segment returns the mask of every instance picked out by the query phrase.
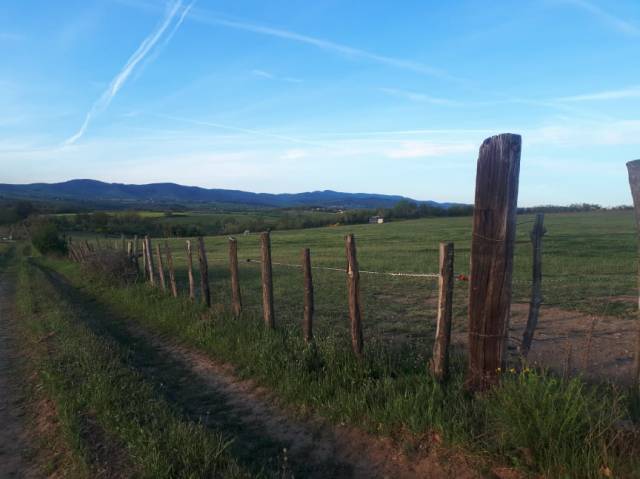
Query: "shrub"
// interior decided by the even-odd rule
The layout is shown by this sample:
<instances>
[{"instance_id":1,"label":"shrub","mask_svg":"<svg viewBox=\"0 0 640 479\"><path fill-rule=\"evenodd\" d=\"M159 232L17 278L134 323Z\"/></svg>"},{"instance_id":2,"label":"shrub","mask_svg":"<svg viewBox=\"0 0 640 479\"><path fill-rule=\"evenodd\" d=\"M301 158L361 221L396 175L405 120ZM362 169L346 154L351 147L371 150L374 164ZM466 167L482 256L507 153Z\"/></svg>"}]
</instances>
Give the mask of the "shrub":
<instances>
[{"instance_id":1,"label":"shrub","mask_svg":"<svg viewBox=\"0 0 640 479\"><path fill-rule=\"evenodd\" d=\"M52 223L47 222L36 225L32 232L32 236L31 240L33 245L43 254L65 254L67 251L67 246L65 240L60 235L56 226Z\"/></svg>"},{"instance_id":2,"label":"shrub","mask_svg":"<svg viewBox=\"0 0 640 479\"><path fill-rule=\"evenodd\" d=\"M122 251L105 249L92 252L86 257L83 266L86 272L93 277L97 277L110 282L124 282L126 283L134 281L137 277L137 268L126 253Z\"/></svg>"}]
</instances>

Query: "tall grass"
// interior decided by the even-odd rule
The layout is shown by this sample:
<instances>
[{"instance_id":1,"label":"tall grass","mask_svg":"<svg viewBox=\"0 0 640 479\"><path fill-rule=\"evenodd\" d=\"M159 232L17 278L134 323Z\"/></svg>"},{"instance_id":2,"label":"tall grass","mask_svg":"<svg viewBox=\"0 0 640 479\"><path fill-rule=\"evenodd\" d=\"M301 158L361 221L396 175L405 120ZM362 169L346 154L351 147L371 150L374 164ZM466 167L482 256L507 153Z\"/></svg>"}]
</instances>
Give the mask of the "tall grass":
<instances>
[{"instance_id":1,"label":"tall grass","mask_svg":"<svg viewBox=\"0 0 640 479\"><path fill-rule=\"evenodd\" d=\"M306 346L297 330L282 327L276 331L266 330L256 315L246 314L238 321L223 311L211 312L185 299L176 300L144 285L122 287L93 282L87 285L77 265L50 261L49 265L63 272L76 286L81 287L114 313L131 319L151 330L202 350L214 358L232 363L241 377L252 378L273 390L282 401L303 411L314 411L337 423L344 422L375 432L407 439L407 432L417 443L426 433L437 432L449 445L462 446L475 455L506 462L530 472L554 477L583 478L601 477L602 471L613 471L617 477L636 477L640 475L639 444L621 443L616 424L621 420L637 420L637 413L627 396L615 388L590 386L579 379L565 380L540 371L506 373L500 386L484 396L472 397L465 394L463 386L464 370L462 358L454 358L452 379L442 386L426 373L426 345L419 342L395 344L367 342L364 360L354 360L347 337L322 333L312 346Z\"/></svg>"}]
</instances>

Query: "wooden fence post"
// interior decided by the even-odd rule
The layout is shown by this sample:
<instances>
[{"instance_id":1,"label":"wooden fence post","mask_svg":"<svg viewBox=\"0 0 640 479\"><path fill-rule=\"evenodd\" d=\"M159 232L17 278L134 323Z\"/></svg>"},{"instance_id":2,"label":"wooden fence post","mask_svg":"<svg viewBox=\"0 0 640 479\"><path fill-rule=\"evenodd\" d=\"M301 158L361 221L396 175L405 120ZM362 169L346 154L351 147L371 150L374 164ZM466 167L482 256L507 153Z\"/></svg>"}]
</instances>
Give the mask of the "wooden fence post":
<instances>
[{"instance_id":1,"label":"wooden fence post","mask_svg":"<svg viewBox=\"0 0 640 479\"><path fill-rule=\"evenodd\" d=\"M303 328L303 336L306 343L313 341L313 327L314 305L314 295L312 273L311 264L310 249L305 247L302 251L302 263L304 287L304 305Z\"/></svg>"},{"instance_id":2,"label":"wooden fence post","mask_svg":"<svg viewBox=\"0 0 640 479\"><path fill-rule=\"evenodd\" d=\"M208 265L205 248L205 245L203 237L198 237L199 247L198 251L199 255L200 273L201 285L201 289L202 301L209 307L211 306L211 302L210 289L208 275Z\"/></svg>"},{"instance_id":3,"label":"wooden fence post","mask_svg":"<svg viewBox=\"0 0 640 479\"><path fill-rule=\"evenodd\" d=\"M262 292L263 314L264 321L267 328L271 329L275 329L274 301L273 296L272 270L271 251L270 232L264 232L260 234L261 248L261 270Z\"/></svg>"},{"instance_id":4,"label":"wooden fence post","mask_svg":"<svg viewBox=\"0 0 640 479\"><path fill-rule=\"evenodd\" d=\"M178 297L177 287L176 283L175 274L172 255L169 245L168 241L165 240L165 253L167 260L168 271L169 273L170 286L173 297Z\"/></svg>"},{"instance_id":5,"label":"wooden fence post","mask_svg":"<svg viewBox=\"0 0 640 479\"><path fill-rule=\"evenodd\" d=\"M347 277L350 323L352 346L354 353L357 357L361 358L363 354L362 310L361 309L359 279L359 269L357 260L356 245L354 234L348 234L345 238L345 244L347 263Z\"/></svg>"},{"instance_id":6,"label":"wooden fence post","mask_svg":"<svg viewBox=\"0 0 640 479\"><path fill-rule=\"evenodd\" d=\"M187 261L187 265L189 288L189 297L192 301L195 300L195 284L193 270L193 263L192 248L191 241L187 239L186 243Z\"/></svg>"},{"instance_id":7,"label":"wooden fence post","mask_svg":"<svg viewBox=\"0 0 640 479\"><path fill-rule=\"evenodd\" d=\"M148 280L148 269L147 264L146 247L146 243L143 238L143 240L141 244L141 251L142 261L143 273L145 280Z\"/></svg>"},{"instance_id":8,"label":"wooden fence post","mask_svg":"<svg viewBox=\"0 0 640 479\"><path fill-rule=\"evenodd\" d=\"M635 160L627 163L629 182L634 204L636 223L639 235L640 237L640 160ZM636 321L637 325L637 335L635 357L634 377L633 379L637 388L640 388L640 315ZM638 283L640 288L640 269L639 274ZM639 311L640 309L640 295L639 297Z\"/></svg>"},{"instance_id":9,"label":"wooden fence post","mask_svg":"<svg viewBox=\"0 0 640 479\"><path fill-rule=\"evenodd\" d=\"M157 262L159 281L162 291L166 291L166 283L164 273L164 267L162 257L161 248L159 242L156 245L156 250Z\"/></svg>"},{"instance_id":10,"label":"wooden fence post","mask_svg":"<svg viewBox=\"0 0 640 479\"><path fill-rule=\"evenodd\" d=\"M132 244L132 260L134 264L136 269L137 275L139 275L140 271L138 253L138 239L137 235L134 235L134 238Z\"/></svg>"},{"instance_id":11,"label":"wooden fence post","mask_svg":"<svg viewBox=\"0 0 640 479\"><path fill-rule=\"evenodd\" d=\"M528 318L522 341L521 350L522 357L526 358L530 350L535 330L537 326L540 308L542 301L541 285L542 283L542 240L546 230L544 227L544 213L537 213L534 226L530 234L533 250L532 286L531 291L531 297Z\"/></svg>"},{"instance_id":12,"label":"wooden fence post","mask_svg":"<svg viewBox=\"0 0 640 479\"><path fill-rule=\"evenodd\" d=\"M155 285L154 271L153 262L153 258L151 245L151 241L148 235L146 235L144 241L145 257L146 261L147 275L149 281L151 285Z\"/></svg>"},{"instance_id":13,"label":"wooden fence post","mask_svg":"<svg viewBox=\"0 0 640 479\"><path fill-rule=\"evenodd\" d=\"M521 144L521 136L511 134L501 134L485 140L480 148L477 169L470 268L469 303L469 364L466 386L469 391L476 392L485 390L498 381L499 368L504 368L505 354L508 332L512 286L513 257L515 237Z\"/></svg>"},{"instance_id":14,"label":"wooden fence post","mask_svg":"<svg viewBox=\"0 0 640 479\"><path fill-rule=\"evenodd\" d=\"M239 279L239 273L237 251L237 240L231 236L229 239L229 262L232 299L232 308L234 316L238 318L242 311L242 306L241 293Z\"/></svg>"},{"instance_id":15,"label":"wooden fence post","mask_svg":"<svg viewBox=\"0 0 640 479\"><path fill-rule=\"evenodd\" d=\"M125 235L123 234L121 234L121 250L124 252L126 250Z\"/></svg>"},{"instance_id":16,"label":"wooden fence post","mask_svg":"<svg viewBox=\"0 0 640 479\"><path fill-rule=\"evenodd\" d=\"M439 291L436 332L431 365L431 372L439 382L448 379L449 371L449 347L451 338L454 282L454 243L440 243L439 250Z\"/></svg>"}]
</instances>

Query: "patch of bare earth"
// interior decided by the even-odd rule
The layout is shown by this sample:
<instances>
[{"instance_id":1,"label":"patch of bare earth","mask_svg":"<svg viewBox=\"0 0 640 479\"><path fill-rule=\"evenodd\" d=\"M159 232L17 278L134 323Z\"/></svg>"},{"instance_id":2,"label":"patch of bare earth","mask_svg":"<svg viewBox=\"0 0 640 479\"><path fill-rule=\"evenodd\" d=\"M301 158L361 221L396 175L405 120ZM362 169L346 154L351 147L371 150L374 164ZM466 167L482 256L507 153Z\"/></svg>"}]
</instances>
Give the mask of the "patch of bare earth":
<instances>
[{"instance_id":1,"label":"patch of bare earth","mask_svg":"<svg viewBox=\"0 0 640 479\"><path fill-rule=\"evenodd\" d=\"M404 453L389 439L375 437L356 428L344 425L334 426L316 416L308 415L304 419L280 406L272 393L249 380L241 380L235 374L232 366L216 362L206 355L167 341L134 326L129 326L130 333L135 336L142 337L154 347L189 369L227 403L227 413L248 429L257 429L268 435L275 441L288 445L286 455L298 463L306 464L309 472L305 477L360 478L454 478L468 479L482 477L470 459L459 453L447 451L430 438L426 439L417 453L410 456Z\"/></svg>"},{"instance_id":2,"label":"patch of bare earth","mask_svg":"<svg viewBox=\"0 0 640 479\"><path fill-rule=\"evenodd\" d=\"M609 316L595 316L576 311L547 306L543 304L541 310L538 324L528 359L532 364L547 367L559 373L581 374L593 380L608 381L626 385L632 382L634 348L639 322L635 320ZM510 335L512 352L515 353L527 321L529 307L528 303L513 303L511 309ZM454 331L452 341L454 346L465 348L468 340L466 331Z\"/></svg>"}]
</instances>

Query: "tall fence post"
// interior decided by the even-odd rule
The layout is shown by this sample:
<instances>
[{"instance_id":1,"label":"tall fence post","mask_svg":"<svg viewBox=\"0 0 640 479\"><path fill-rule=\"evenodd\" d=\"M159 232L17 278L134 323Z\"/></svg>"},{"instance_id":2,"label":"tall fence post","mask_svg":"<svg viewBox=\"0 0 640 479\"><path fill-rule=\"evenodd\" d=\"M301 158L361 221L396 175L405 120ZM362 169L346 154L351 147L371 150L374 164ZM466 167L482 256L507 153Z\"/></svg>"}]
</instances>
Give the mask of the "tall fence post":
<instances>
[{"instance_id":1,"label":"tall fence post","mask_svg":"<svg viewBox=\"0 0 640 479\"><path fill-rule=\"evenodd\" d=\"M261 273L262 291L263 317L265 324L268 329L275 329L275 320L272 275L271 245L270 238L270 232L261 232L260 238L261 248Z\"/></svg>"},{"instance_id":2,"label":"tall fence post","mask_svg":"<svg viewBox=\"0 0 640 479\"><path fill-rule=\"evenodd\" d=\"M347 263L347 274L348 294L352 348L355 355L360 358L363 354L362 310L361 309L359 279L360 279L357 258L355 238L353 234L348 234L345 238L345 244Z\"/></svg>"},{"instance_id":3,"label":"tall fence post","mask_svg":"<svg viewBox=\"0 0 640 479\"><path fill-rule=\"evenodd\" d=\"M166 283L164 273L164 267L162 257L161 248L159 243L157 243L156 246L157 263L158 271L159 281L162 291L166 291Z\"/></svg>"},{"instance_id":4,"label":"tall fence post","mask_svg":"<svg viewBox=\"0 0 640 479\"><path fill-rule=\"evenodd\" d=\"M627 163L629 182L634 204L636 223L639 235L640 237L640 160L635 160ZM640 315L636 321L637 325L637 335L635 356L634 379L636 387L640 388ZM639 271L638 283L640 289L640 269ZM640 310L640 295L639 297L639 312Z\"/></svg>"},{"instance_id":5,"label":"tall fence post","mask_svg":"<svg viewBox=\"0 0 640 479\"><path fill-rule=\"evenodd\" d=\"M528 318L522 341L521 352L522 356L526 358L530 350L539 316L540 307L542 303L542 294L541 290L542 280L542 240L546 230L544 227L544 213L537 213L534 226L530 234L533 251L532 281L531 296Z\"/></svg>"},{"instance_id":6,"label":"tall fence post","mask_svg":"<svg viewBox=\"0 0 640 479\"><path fill-rule=\"evenodd\" d=\"M148 279L151 285L155 285L154 273L152 248L151 247L151 241L148 235L144 238L145 244L145 253L147 272Z\"/></svg>"},{"instance_id":7,"label":"tall fence post","mask_svg":"<svg viewBox=\"0 0 640 479\"><path fill-rule=\"evenodd\" d=\"M202 301L209 307L211 306L211 301L209 281L208 274L208 264L206 254L205 245L203 237L198 238L199 247L198 251L199 255L201 290Z\"/></svg>"},{"instance_id":8,"label":"tall fence post","mask_svg":"<svg viewBox=\"0 0 640 479\"><path fill-rule=\"evenodd\" d=\"M142 262L144 279L148 281L148 268L147 263L146 246L146 242L143 240L141 244L141 248Z\"/></svg>"},{"instance_id":9,"label":"tall fence post","mask_svg":"<svg viewBox=\"0 0 640 479\"><path fill-rule=\"evenodd\" d=\"M302 263L304 287L304 305L303 328L303 336L306 343L313 341L313 327L314 305L314 295L310 252L309 247L302 250Z\"/></svg>"},{"instance_id":10,"label":"tall fence post","mask_svg":"<svg viewBox=\"0 0 640 479\"><path fill-rule=\"evenodd\" d=\"M138 239L137 235L134 235L134 238L132 242L131 259L132 262L135 266L137 275L139 275L140 271L138 255Z\"/></svg>"},{"instance_id":11,"label":"tall fence post","mask_svg":"<svg viewBox=\"0 0 640 479\"><path fill-rule=\"evenodd\" d=\"M469 364L466 386L469 391L476 392L485 390L497 382L499 370L504 367L509 321L512 286L512 276L521 147L521 136L512 134L501 134L485 140L480 148L477 169L471 253L469 296Z\"/></svg>"},{"instance_id":12,"label":"tall fence post","mask_svg":"<svg viewBox=\"0 0 640 479\"><path fill-rule=\"evenodd\" d=\"M189 289L189 297L193 302L195 299L195 284L193 270L193 264L192 245L190 240L186 241L187 262L187 266Z\"/></svg>"},{"instance_id":13,"label":"tall fence post","mask_svg":"<svg viewBox=\"0 0 640 479\"><path fill-rule=\"evenodd\" d=\"M438 381L443 381L447 379L449 374L449 347L451 338L454 282L454 243L440 243L439 250L439 292L437 318L436 334L431 365L431 372Z\"/></svg>"},{"instance_id":14,"label":"tall fence post","mask_svg":"<svg viewBox=\"0 0 640 479\"><path fill-rule=\"evenodd\" d=\"M229 262L232 299L232 308L234 316L238 318L242 311L242 304L239 277L238 259L237 252L237 240L231 236L229 239Z\"/></svg>"},{"instance_id":15,"label":"tall fence post","mask_svg":"<svg viewBox=\"0 0 640 479\"><path fill-rule=\"evenodd\" d=\"M167 264L169 275L169 279L172 296L177 298L178 296L176 281L172 255L171 250L169 246L169 242L165 240L164 247L165 245L165 253L167 260Z\"/></svg>"}]
</instances>

